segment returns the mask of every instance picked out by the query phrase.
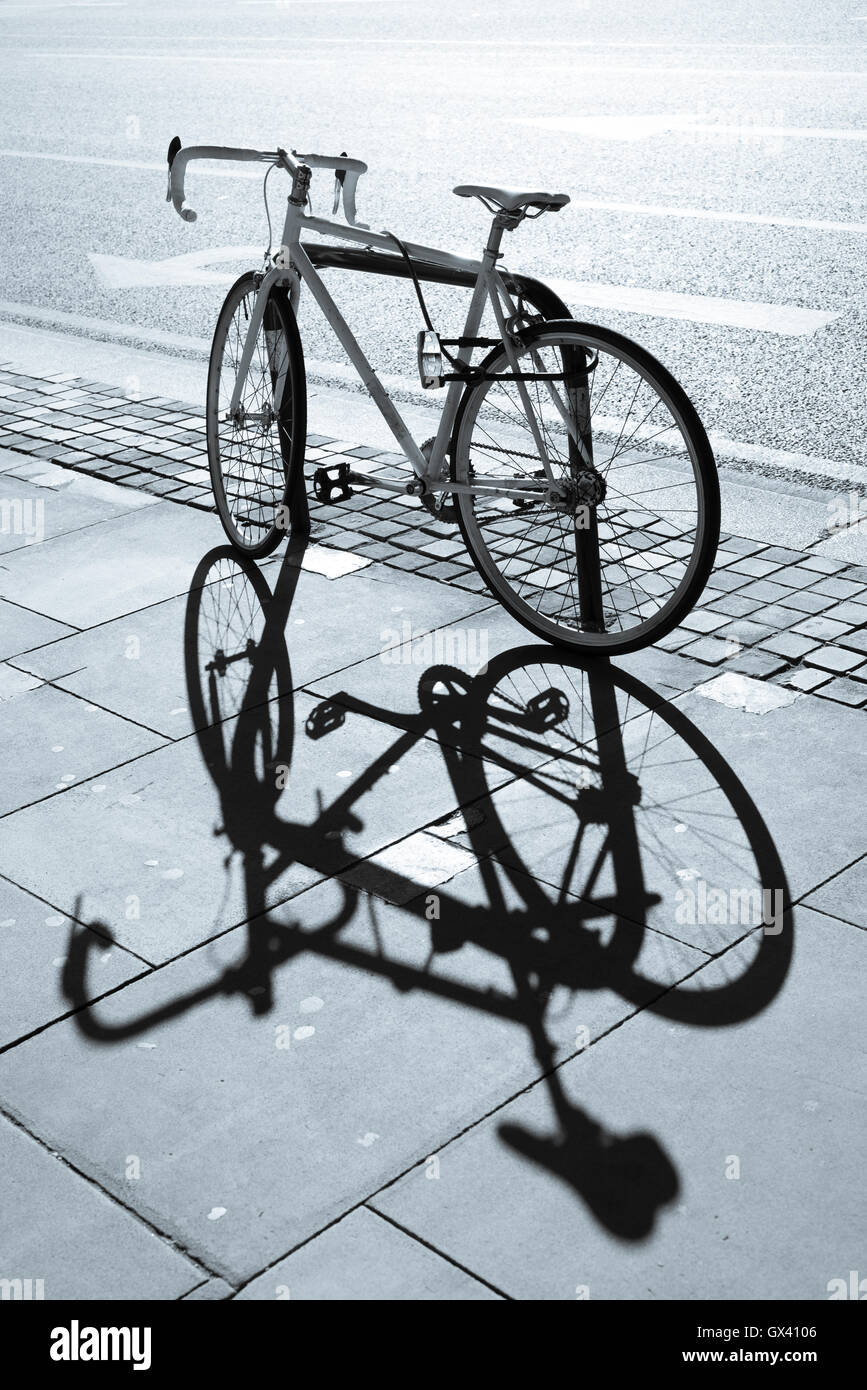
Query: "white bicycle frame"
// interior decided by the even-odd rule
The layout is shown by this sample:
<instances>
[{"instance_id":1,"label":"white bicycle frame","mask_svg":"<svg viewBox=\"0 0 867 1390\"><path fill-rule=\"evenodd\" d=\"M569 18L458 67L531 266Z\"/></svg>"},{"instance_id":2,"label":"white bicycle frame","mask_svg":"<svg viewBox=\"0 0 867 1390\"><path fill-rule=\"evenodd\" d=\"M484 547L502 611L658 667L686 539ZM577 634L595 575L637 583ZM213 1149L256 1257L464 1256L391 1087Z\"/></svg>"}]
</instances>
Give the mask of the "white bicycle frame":
<instances>
[{"instance_id":1,"label":"white bicycle frame","mask_svg":"<svg viewBox=\"0 0 867 1390\"><path fill-rule=\"evenodd\" d=\"M393 253L396 241L387 233L374 231L356 220L355 193L358 179L368 166L351 158L264 152L223 147L195 146L178 150L171 164L168 196L184 220L194 221L197 214L184 203L184 172L190 159L221 159L261 162L285 168L293 176L293 188L288 200L281 245L262 278L248 326L228 412L230 417L237 413L270 294L277 287L287 286L293 311L297 311L302 282L306 284L415 473L418 483L405 484L355 472L352 479L386 491L437 494L462 492L520 499L542 495L554 505L563 501L563 484L556 479L539 424L517 362L516 340L508 324L519 312L497 267L503 231L517 224L511 215L500 212L494 216L487 244L479 262L421 245L406 243L409 258L449 270L468 272L476 276L462 338L477 339L486 303L491 304L504 350L545 475L539 479L479 477L471 484L449 481L446 457L465 384L461 379L450 381L430 455L423 453L300 242L302 230ZM334 169L337 183L336 210L342 193L345 223L305 213L312 168ZM585 464L592 466L575 418L550 379L545 381L548 392ZM461 368L470 365L473 347L460 346L455 359ZM274 407L279 413L285 373L277 382Z\"/></svg>"}]
</instances>

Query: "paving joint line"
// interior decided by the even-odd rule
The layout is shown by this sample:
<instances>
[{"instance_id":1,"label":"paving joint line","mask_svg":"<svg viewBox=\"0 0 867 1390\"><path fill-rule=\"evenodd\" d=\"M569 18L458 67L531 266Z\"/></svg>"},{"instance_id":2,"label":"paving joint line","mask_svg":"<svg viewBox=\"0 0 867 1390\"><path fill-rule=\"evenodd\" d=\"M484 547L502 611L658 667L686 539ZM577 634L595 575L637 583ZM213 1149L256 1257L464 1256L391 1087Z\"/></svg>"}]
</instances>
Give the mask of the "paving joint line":
<instances>
[{"instance_id":1,"label":"paving joint line","mask_svg":"<svg viewBox=\"0 0 867 1390\"><path fill-rule=\"evenodd\" d=\"M24 653L13 657L6 658L4 663L23 674L38 680L40 684L35 689L49 688L79 701L90 708L99 710L142 730L164 741L159 747L164 747L168 743L174 743L180 740L129 716L100 703L94 699L58 683L89 668L81 667L55 677L44 677L37 673L17 664L28 654ZM96 777L106 776L115 770L115 766L70 784L70 788L84 785ZM60 794L59 790L48 795ZM147 752L157 752L156 748ZM121 763L117 767L125 765Z\"/></svg>"},{"instance_id":2,"label":"paving joint line","mask_svg":"<svg viewBox=\"0 0 867 1390\"><path fill-rule=\"evenodd\" d=\"M404 1235L467 1275L505 1300L514 1301L512 1296L435 1245L377 1208L365 1203L365 1207L374 1215L399 1231Z\"/></svg>"},{"instance_id":3,"label":"paving joint line","mask_svg":"<svg viewBox=\"0 0 867 1390\"><path fill-rule=\"evenodd\" d=\"M25 1134L42 1149L117 1207L147 1229L163 1243L169 1246L206 1275L205 1282L218 1278L231 1285L230 1280L211 1267L199 1256L194 1254L175 1237L164 1230L134 1207L128 1204L94 1177L79 1167L60 1151L56 1149L32 1129L0 1100L0 1115L21 1132Z\"/></svg>"}]
</instances>

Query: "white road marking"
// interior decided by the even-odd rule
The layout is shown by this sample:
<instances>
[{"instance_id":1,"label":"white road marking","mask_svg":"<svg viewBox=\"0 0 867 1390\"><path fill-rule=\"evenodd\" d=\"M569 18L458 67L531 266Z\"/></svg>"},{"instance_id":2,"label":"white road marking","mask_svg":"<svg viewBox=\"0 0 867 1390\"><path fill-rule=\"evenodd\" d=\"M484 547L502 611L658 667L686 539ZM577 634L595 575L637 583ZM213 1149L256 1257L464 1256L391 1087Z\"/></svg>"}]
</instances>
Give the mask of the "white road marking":
<instances>
[{"instance_id":1,"label":"white road marking","mask_svg":"<svg viewBox=\"0 0 867 1390\"><path fill-rule=\"evenodd\" d=\"M94 60L105 66L115 59L164 63L251 64L256 66L297 63L304 60L300 50L320 45L361 46L407 46L419 49L419 55L432 46L484 47L488 49L519 48L523 51L532 48L565 50L578 45L560 42L511 40L420 40L317 37L298 39L295 47L280 54L258 51L248 54L228 54L224 51L193 54L166 50L146 53L104 50L90 51L9 49L3 54L6 66L15 58L60 60L65 63L73 59ZM568 71L574 75L607 76L611 75L670 76L685 75L744 78L833 79L867 79L867 70L795 69L753 69L741 67L727 69L711 66L671 65L651 67L644 65L607 65L603 68L597 63L569 64ZM550 62L545 57L546 68L550 70Z\"/></svg>"},{"instance_id":2,"label":"white road marking","mask_svg":"<svg viewBox=\"0 0 867 1390\"><path fill-rule=\"evenodd\" d=\"M777 214L748 213L686 207L655 205L596 199L572 199L571 206L591 210L611 211L650 216L682 218L759 225L778 226L820 231L833 231L858 234L867 233L867 223L837 221L828 219L806 219Z\"/></svg>"},{"instance_id":3,"label":"white road marking","mask_svg":"<svg viewBox=\"0 0 867 1390\"><path fill-rule=\"evenodd\" d=\"M545 277L547 283L569 303L686 321L716 324L790 336L809 336L837 319L838 313L797 307L728 299ZM9 318L47 324L92 336L134 342L143 342L199 353L210 350L206 339L16 302L0 301L0 315ZM338 363L311 363L307 364L312 375L322 366L321 376L355 382L354 368ZM383 382L402 390L402 378L383 376ZM198 271L199 275L208 275L207 284L215 284L221 272ZM226 273L225 283L231 283L234 277Z\"/></svg>"},{"instance_id":4,"label":"white road marking","mask_svg":"<svg viewBox=\"0 0 867 1390\"><path fill-rule=\"evenodd\" d=\"M623 212L631 214L798 228L810 230L863 234L867 232L867 223L793 217L781 214L764 214L635 203L613 200L572 198L570 206L591 210ZM112 167L166 173L166 162L152 162L0 148L0 158L49 161L74 164ZM195 176L204 175L210 177L261 181L262 174L245 170L205 167L197 164ZM473 259L476 253L471 247L454 253Z\"/></svg>"},{"instance_id":5,"label":"white road marking","mask_svg":"<svg viewBox=\"0 0 867 1390\"><path fill-rule=\"evenodd\" d=\"M559 278L545 276L546 282L569 303L687 321L715 324L789 336L810 336L838 318L839 312L809 309L781 304L772 304ZM98 275L113 288L128 288L140 285L229 284L234 276L200 268L215 260L241 260L261 256L261 248L225 247L191 253L153 263L106 256L89 256Z\"/></svg>"},{"instance_id":6,"label":"white road marking","mask_svg":"<svg viewBox=\"0 0 867 1390\"><path fill-rule=\"evenodd\" d=\"M109 289L126 289L143 286L220 285L231 283L237 276L203 268L220 262L253 261L257 265L263 258L262 246L225 246L214 248L206 248L157 261L145 261L132 258L91 253L88 257L99 280Z\"/></svg>"},{"instance_id":7,"label":"white road marking","mask_svg":"<svg viewBox=\"0 0 867 1390\"><path fill-rule=\"evenodd\" d=\"M544 117L522 117L508 118L508 124L579 134L589 138L632 141L645 139L674 130L693 127L695 118L687 114L679 115L668 113L645 115L592 115Z\"/></svg>"},{"instance_id":8,"label":"white road marking","mask_svg":"<svg viewBox=\"0 0 867 1390\"><path fill-rule=\"evenodd\" d=\"M82 165L102 166L160 172L163 176L167 175L167 161L156 162L136 161L93 156L60 154L48 152L24 151L14 149L0 148L0 158L49 161ZM236 170L218 169L210 167L203 168L199 164L195 175L202 173L210 177L251 179L262 182L262 173Z\"/></svg>"},{"instance_id":9,"label":"white road marking","mask_svg":"<svg viewBox=\"0 0 867 1390\"><path fill-rule=\"evenodd\" d=\"M235 0L235 3L246 7L255 6L283 8L288 5L307 4L319 5L320 0ZM343 3L402 3L404 0L326 0L326 3L334 4Z\"/></svg>"},{"instance_id":10,"label":"white road marking","mask_svg":"<svg viewBox=\"0 0 867 1390\"><path fill-rule=\"evenodd\" d=\"M838 318L838 313L783 305L730 299L546 277L545 282L569 303L689 321L716 324L790 336L809 336Z\"/></svg>"},{"instance_id":11,"label":"white road marking","mask_svg":"<svg viewBox=\"0 0 867 1390\"><path fill-rule=\"evenodd\" d=\"M659 115L607 116L599 115L509 118L511 124L582 135L588 138L615 140L637 140L671 132L718 134L754 138L783 138L858 141L867 140L867 129L794 127L700 122L688 115Z\"/></svg>"},{"instance_id":12,"label":"white road marking","mask_svg":"<svg viewBox=\"0 0 867 1390\"><path fill-rule=\"evenodd\" d=\"M46 0L46 3L33 3L23 4L5 3L0 10L0 15L29 13L35 11L65 9L104 8L126 8L126 0Z\"/></svg>"}]
</instances>

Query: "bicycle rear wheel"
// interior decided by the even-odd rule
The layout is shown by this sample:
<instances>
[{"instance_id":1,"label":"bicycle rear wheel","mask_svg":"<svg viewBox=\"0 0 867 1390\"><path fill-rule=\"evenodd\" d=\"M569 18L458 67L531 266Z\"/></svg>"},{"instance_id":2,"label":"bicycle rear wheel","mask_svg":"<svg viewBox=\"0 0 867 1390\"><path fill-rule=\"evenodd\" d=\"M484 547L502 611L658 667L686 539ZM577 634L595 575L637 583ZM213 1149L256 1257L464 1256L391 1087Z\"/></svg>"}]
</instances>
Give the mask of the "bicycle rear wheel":
<instances>
[{"instance_id":1,"label":"bicycle rear wheel","mask_svg":"<svg viewBox=\"0 0 867 1390\"><path fill-rule=\"evenodd\" d=\"M541 638L572 649L611 655L651 644L677 624L698 599L713 564L719 532L719 488L714 460L704 429L682 388L650 354L614 331L563 320L526 329L516 352L520 371L536 377L519 383L511 374L505 352L497 348L484 365L490 378L467 388L455 429L451 478L458 483L547 486L546 461L562 499L552 503L541 490L530 500L462 493L454 495L459 524L472 559L493 594L510 613Z\"/></svg>"},{"instance_id":2,"label":"bicycle rear wheel","mask_svg":"<svg viewBox=\"0 0 867 1390\"><path fill-rule=\"evenodd\" d=\"M207 446L214 497L223 528L235 548L256 558L269 554L285 536L290 505L295 508L293 521L306 517L303 470L306 435L306 382L302 346L294 315L284 292L270 294L239 406L233 417L229 407L251 316L258 292L258 278L250 271L230 288L217 322L210 359L207 392Z\"/></svg>"}]
</instances>

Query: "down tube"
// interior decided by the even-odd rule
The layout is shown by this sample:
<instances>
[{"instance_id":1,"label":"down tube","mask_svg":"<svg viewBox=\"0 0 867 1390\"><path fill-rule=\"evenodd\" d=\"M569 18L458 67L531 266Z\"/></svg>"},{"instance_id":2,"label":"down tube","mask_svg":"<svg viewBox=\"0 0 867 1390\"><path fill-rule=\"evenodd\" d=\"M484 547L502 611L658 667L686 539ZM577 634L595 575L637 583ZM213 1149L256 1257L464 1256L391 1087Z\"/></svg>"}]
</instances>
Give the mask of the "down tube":
<instances>
[{"instance_id":1,"label":"down tube","mask_svg":"<svg viewBox=\"0 0 867 1390\"><path fill-rule=\"evenodd\" d=\"M342 316L334 301L322 282L304 249L299 244L292 249L292 260L325 317L350 359L360 378L417 475L422 478L426 470L426 460L357 341Z\"/></svg>"}]
</instances>

